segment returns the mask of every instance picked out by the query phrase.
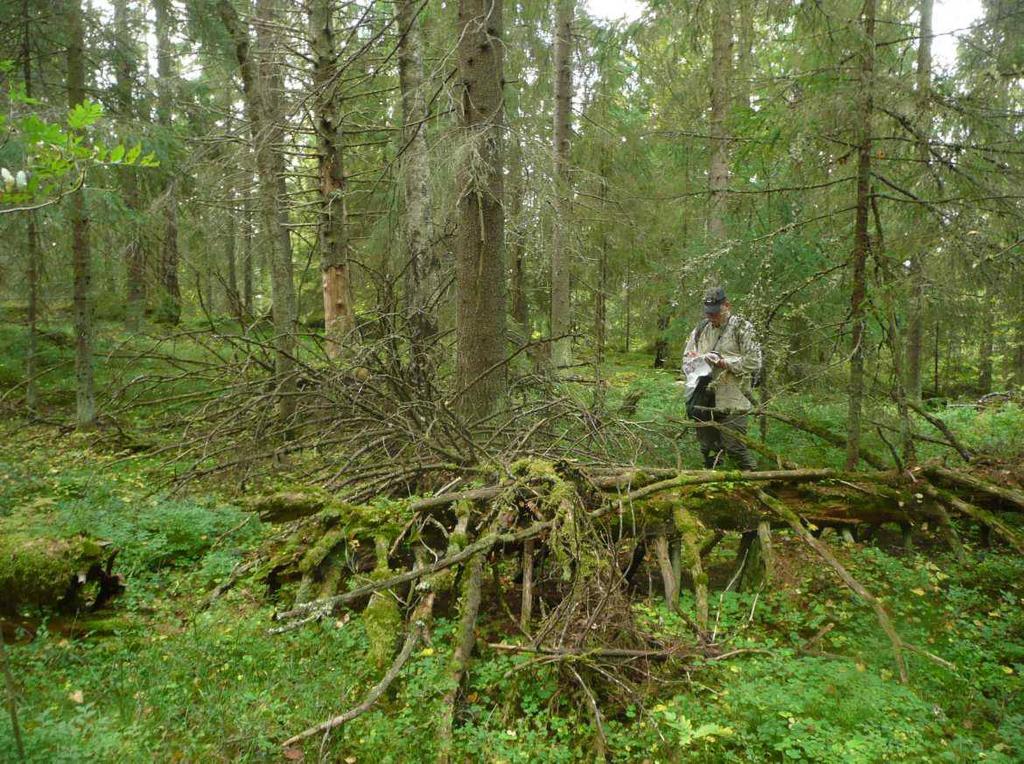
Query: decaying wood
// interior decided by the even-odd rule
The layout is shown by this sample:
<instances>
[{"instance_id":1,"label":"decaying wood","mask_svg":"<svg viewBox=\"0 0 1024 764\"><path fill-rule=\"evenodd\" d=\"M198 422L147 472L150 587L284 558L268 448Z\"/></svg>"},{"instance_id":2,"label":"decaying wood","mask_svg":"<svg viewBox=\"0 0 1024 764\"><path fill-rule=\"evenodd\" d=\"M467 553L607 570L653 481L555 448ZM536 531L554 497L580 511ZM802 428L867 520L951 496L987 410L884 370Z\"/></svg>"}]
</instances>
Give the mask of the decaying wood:
<instances>
[{"instance_id":1,"label":"decaying wood","mask_svg":"<svg viewBox=\"0 0 1024 764\"><path fill-rule=\"evenodd\" d=\"M786 502L798 516L818 526L852 527L858 524L904 523L937 518L935 504L919 500L916 496L938 497L927 484L905 484L905 478L895 471L856 473L805 469L745 473L704 471L681 472L672 478L656 480L626 492L598 494L602 499L591 514L593 520L604 519L619 532L631 534L671 522L673 508L682 505L708 529L724 531L755 530L767 516L759 507L757 486L764 485L769 493ZM300 617L313 609L325 606L336 607L356 602L375 592L396 587L464 563L478 553L487 554L497 547L520 549L525 541L544 537L554 527L554 520L543 519L519 528L483 534L467 546L418 570L410 569L387 578L371 581L339 594L294 606L275 615L276 620ZM497 485L415 501L411 506L432 514L460 500L484 501L509 492L510 486ZM519 499L536 500L543 496L544 487L530 485L511 489ZM983 522L994 521L989 513L983 516L966 505L953 510ZM625 486L631 483L615 477L605 477L596 482L604 486ZM1014 544L1014 531L1003 521L1001 533ZM634 472L629 481L640 482L657 474L647 476ZM990 492L985 496L1002 501L1002 497Z\"/></svg>"},{"instance_id":2,"label":"decaying wood","mask_svg":"<svg viewBox=\"0 0 1024 764\"><path fill-rule=\"evenodd\" d=\"M619 670L600 665L601 660L637 661L698 656L726 660L708 629L708 583L702 559L728 532L744 532L759 548L754 562L760 572L759 590L772 582L772 527L788 528L804 541L875 614L880 627L891 642L899 679L907 682L906 651L912 648L901 639L883 605L855 578L808 526L833 527L849 531L861 524L893 523L905 527L931 520L961 559L968 559L949 521L952 513L992 527L1018 550L1024 551L1020 534L990 508L968 501L929 480L969 491L971 498L997 509L1019 511L1014 495L973 477L960 479L928 467L912 475L894 470L847 472L825 469L794 469L754 472L605 469L592 476L575 465L525 461L494 474L495 483L404 503L400 530L392 542L376 538L378 563L390 559L398 563L344 591L338 579L316 597L275 614L275 620L299 624L342 606L357 606L369 596L390 590L400 597L413 592L423 602L460 577L459 621L450 662L439 736L440 761L450 756L453 724L461 685L475 644L484 568L499 557L510 557L522 572L519 625L529 634L535 598L540 600L544 614L530 645L493 644L492 649L536 654L538 660L565 661L565 677L587 694L594 679ZM592 624L607 623L602 613L611 589L581 598L583 580L594 580L593 543L600 536L613 545L635 538L638 547L653 551L669 609L678 608L679 570L688 571L695 592L694 644L665 648L645 642L586 642ZM389 669L359 705L289 739L289 745L341 725L369 709L396 679L424 632L426 619L415 614L408 619L403 642ZM562 602L552 601L532 562L541 552L547 559L542 569L563 570ZM413 539L435 545L438 534L447 538L445 551L427 564L420 546L415 566L400 569ZM343 513L348 505L328 500L321 512ZM298 526L316 528L317 514L295 521ZM624 586L628 571L613 569L610 576ZM348 544L362 548L372 541L355 537ZM308 498L296 498L292 507L310 503Z\"/></svg>"},{"instance_id":3,"label":"decaying wood","mask_svg":"<svg viewBox=\"0 0 1024 764\"><path fill-rule=\"evenodd\" d=\"M949 469L934 465L929 465L924 469L925 475L943 484L969 490L982 496L994 499L1006 506L1000 508L1012 511L1024 511L1024 492L984 481L969 473Z\"/></svg>"},{"instance_id":4,"label":"decaying wood","mask_svg":"<svg viewBox=\"0 0 1024 764\"><path fill-rule=\"evenodd\" d=\"M679 598L678 579L675 568L670 557L668 538L664 535L659 535L654 538L653 545L663 583L663 587L666 606L670 612L677 612L679 607Z\"/></svg>"},{"instance_id":5,"label":"decaying wood","mask_svg":"<svg viewBox=\"0 0 1024 764\"><path fill-rule=\"evenodd\" d=\"M449 687L444 696L442 718L438 731L439 747L438 762L449 762L452 737L452 730L456 701L460 692L462 680L475 644L475 631L480 605L484 560L482 555L477 555L469 561L464 588L460 601L460 616L456 643L449 667Z\"/></svg>"},{"instance_id":6,"label":"decaying wood","mask_svg":"<svg viewBox=\"0 0 1024 764\"><path fill-rule=\"evenodd\" d=\"M529 632L533 606L533 584L534 562L535 543L532 538L523 543L522 560L522 587L521 598L520 627L525 633Z\"/></svg>"},{"instance_id":7,"label":"decaying wood","mask_svg":"<svg viewBox=\"0 0 1024 764\"><path fill-rule=\"evenodd\" d=\"M992 512L964 500L952 493L929 485L924 487L925 492L930 496L944 503L953 510L976 520L997 533L1020 553L1024 553L1024 536L1005 521Z\"/></svg>"},{"instance_id":8,"label":"decaying wood","mask_svg":"<svg viewBox=\"0 0 1024 764\"><path fill-rule=\"evenodd\" d=\"M970 562L958 533L954 527L948 513L943 505L937 502L935 506L936 515L940 532L944 539L951 549L959 564L967 566Z\"/></svg>"},{"instance_id":9,"label":"decaying wood","mask_svg":"<svg viewBox=\"0 0 1024 764\"><path fill-rule=\"evenodd\" d=\"M63 613L73 613L100 608L124 590L123 578L112 570L119 551L109 543L78 535L62 537L27 535L0 525L0 614L11 615L26 607L48 609Z\"/></svg>"}]
</instances>

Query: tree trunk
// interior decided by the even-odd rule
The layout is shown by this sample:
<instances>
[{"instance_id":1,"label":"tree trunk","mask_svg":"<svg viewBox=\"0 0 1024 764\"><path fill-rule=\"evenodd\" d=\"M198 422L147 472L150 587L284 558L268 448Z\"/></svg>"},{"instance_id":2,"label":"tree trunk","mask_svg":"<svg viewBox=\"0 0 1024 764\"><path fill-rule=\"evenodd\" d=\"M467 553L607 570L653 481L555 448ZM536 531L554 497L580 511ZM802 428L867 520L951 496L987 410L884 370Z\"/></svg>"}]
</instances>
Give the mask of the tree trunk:
<instances>
[{"instance_id":1,"label":"tree trunk","mask_svg":"<svg viewBox=\"0 0 1024 764\"><path fill-rule=\"evenodd\" d=\"M894 292L895 285L887 277L883 294L887 327L887 338L891 354L893 371L894 387L892 394L897 406L900 440L900 457L896 460L905 468L913 467L917 460L910 419L910 412L905 385L906 379L904 359L904 343L899 331L896 303ZM880 213L877 199L872 190L871 205L876 227L876 249L874 254L875 262L879 264L886 278L889 270Z\"/></svg>"},{"instance_id":2,"label":"tree trunk","mask_svg":"<svg viewBox=\"0 0 1024 764\"><path fill-rule=\"evenodd\" d=\"M906 381L906 393L911 400L920 401L922 386L922 363L923 317L925 297L925 288L922 258L924 251L913 254L909 269L910 295L907 326ZM933 0L920 0L919 15L920 19L917 55L917 118L919 139L917 149L918 159L922 164L922 171L927 169L930 159L927 141L931 133L930 116L930 90Z\"/></svg>"},{"instance_id":3,"label":"tree trunk","mask_svg":"<svg viewBox=\"0 0 1024 764\"><path fill-rule=\"evenodd\" d=\"M998 314L992 298L987 289L984 299L985 308L982 313L982 330L979 348L979 378L978 382L979 388L978 392L983 395L992 391L993 377L994 322L993 317Z\"/></svg>"},{"instance_id":4,"label":"tree trunk","mask_svg":"<svg viewBox=\"0 0 1024 764\"><path fill-rule=\"evenodd\" d=\"M280 394L278 410L282 420L288 420L294 408L293 394L296 384L293 375L295 343L296 300L293 278L292 253L286 203L285 161L280 149L284 142L284 131L281 124L280 95L283 91L282 54L277 37L281 24L275 0L258 0L256 7L256 25L258 52L257 101L260 106L259 132L256 137L256 159L259 182L263 226L268 238L273 302L272 311L275 333L275 368Z\"/></svg>"},{"instance_id":5,"label":"tree trunk","mask_svg":"<svg viewBox=\"0 0 1024 764\"><path fill-rule=\"evenodd\" d=\"M321 258L326 345L328 357L337 358L355 325L348 255L348 235L345 204L346 183L344 171L344 141L338 84L334 73L338 55L334 39L331 0L311 0L308 4L309 36L313 59L314 111L313 118L317 139L320 196L318 218L318 234Z\"/></svg>"},{"instance_id":6,"label":"tree trunk","mask_svg":"<svg viewBox=\"0 0 1024 764\"><path fill-rule=\"evenodd\" d=\"M530 339L528 302L526 291L525 247L523 226L521 220L524 190L523 158L520 139L517 134L514 139L509 171L510 180L509 205L509 217L513 226L513 235L509 245L513 264L511 292L511 319L521 328L525 340Z\"/></svg>"},{"instance_id":7,"label":"tree trunk","mask_svg":"<svg viewBox=\"0 0 1024 764\"><path fill-rule=\"evenodd\" d=\"M1014 334L1013 363L1013 377L1014 385L1018 387L1024 387L1024 318L1017 318Z\"/></svg>"},{"instance_id":8,"label":"tree trunk","mask_svg":"<svg viewBox=\"0 0 1024 764\"><path fill-rule=\"evenodd\" d=\"M631 259L627 259L626 266L624 305L624 330L625 335L624 340L624 352L629 353L631 342L631 307L632 285L631 281L632 273L631 265L632 265Z\"/></svg>"},{"instance_id":9,"label":"tree trunk","mask_svg":"<svg viewBox=\"0 0 1024 764\"><path fill-rule=\"evenodd\" d=\"M501 0L460 0L458 22L458 71L462 86L461 123L469 149L459 170L458 231L456 239L456 278L457 412L469 423L495 412L505 395L504 342L506 306L502 136L503 120L503 28Z\"/></svg>"},{"instance_id":10,"label":"tree trunk","mask_svg":"<svg viewBox=\"0 0 1024 764\"><path fill-rule=\"evenodd\" d=\"M27 411L31 415L36 412L38 401L36 377L36 364L38 329L39 280L42 254L39 242L36 213L30 210L26 215L26 271L28 294L27 314L28 334L25 358L25 376L26 380L25 401ZM29 98L33 97L32 59L30 29L30 9L28 0L24 0L22 9L23 21L22 60L25 96Z\"/></svg>"},{"instance_id":11,"label":"tree trunk","mask_svg":"<svg viewBox=\"0 0 1024 764\"><path fill-rule=\"evenodd\" d=\"M279 25L272 0L259 0L256 10L258 61L254 61L248 32L229 0L219 0L218 13L232 39L243 85L243 93L253 141L258 179L258 201L263 233L270 262L275 334L275 373L278 378L279 412L282 422L289 419L294 407L293 394L296 384L292 374L294 364L296 299L292 275L292 259L287 210L284 206L285 178L284 161L278 147L282 145L284 136L279 120L278 94L283 87L276 38Z\"/></svg>"},{"instance_id":12,"label":"tree trunk","mask_svg":"<svg viewBox=\"0 0 1024 764\"><path fill-rule=\"evenodd\" d=\"M754 66L754 57L753 52L755 41L755 14L754 5L757 0L738 0L735 8L738 27L736 34L736 40L738 47L735 66L733 91L735 102L740 109L747 110L751 108L752 80Z\"/></svg>"},{"instance_id":13,"label":"tree trunk","mask_svg":"<svg viewBox=\"0 0 1024 764\"><path fill-rule=\"evenodd\" d=\"M657 334L655 342L655 355L653 363L653 367L657 369L664 368L667 360L668 349L667 330L671 321L671 304L667 298L662 298L659 304L657 315Z\"/></svg>"},{"instance_id":14,"label":"tree trunk","mask_svg":"<svg viewBox=\"0 0 1024 764\"><path fill-rule=\"evenodd\" d=\"M436 308L441 289L441 264L432 241L432 203L429 180L430 168L426 132L429 110L426 100L423 66L423 33L417 14L424 6L416 0L397 0L395 11L400 33L398 52L402 110L405 206L406 278L406 313L410 342L410 366L414 377L421 376L433 365L428 356L428 349L438 330Z\"/></svg>"},{"instance_id":15,"label":"tree trunk","mask_svg":"<svg viewBox=\"0 0 1024 764\"><path fill-rule=\"evenodd\" d=\"M875 0L865 0L862 14L865 36L864 48L861 55L858 151L858 168L854 244L852 256L851 323L851 344L846 465L850 469L855 468L859 458L861 430L861 415L863 392L864 363L866 280L866 261L870 246L868 235L868 220L871 194L870 183L872 139L871 128L873 107Z\"/></svg>"},{"instance_id":16,"label":"tree trunk","mask_svg":"<svg viewBox=\"0 0 1024 764\"><path fill-rule=\"evenodd\" d=\"M712 11L712 57L710 79L711 114L710 119L711 153L709 173L710 204L707 229L712 242L719 243L726 239L726 229L727 193L729 181L729 132L726 124L729 106L732 99L731 92L733 44L732 13L731 0L715 0Z\"/></svg>"},{"instance_id":17,"label":"tree trunk","mask_svg":"<svg viewBox=\"0 0 1024 764\"><path fill-rule=\"evenodd\" d=\"M606 345L608 270L608 235L606 227L602 222L601 229L600 242L598 250L598 265L597 282L594 298L594 327L595 363L600 364L604 361ZM603 208L607 201L607 179L603 176L600 181L600 196Z\"/></svg>"},{"instance_id":18,"label":"tree trunk","mask_svg":"<svg viewBox=\"0 0 1024 764\"><path fill-rule=\"evenodd\" d=\"M71 224L72 244L74 326L76 339L76 421L79 429L90 429L95 426L96 414L92 351L92 306L90 300L91 272L91 257L89 235L89 220L87 216L84 188L69 196L69 216ZM84 28L80 0L70 0L65 7L68 35L67 60L68 107L72 108L86 100L83 53L84 41Z\"/></svg>"},{"instance_id":19,"label":"tree trunk","mask_svg":"<svg viewBox=\"0 0 1024 764\"><path fill-rule=\"evenodd\" d=\"M27 310L28 338L25 360L25 370L26 384L25 397L26 409L30 415L36 412L38 404L37 384L35 379L38 330L38 311L39 279L41 258L35 212L27 212L26 217L26 246L28 301Z\"/></svg>"},{"instance_id":20,"label":"tree trunk","mask_svg":"<svg viewBox=\"0 0 1024 764\"><path fill-rule=\"evenodd\" d=\"M571 256L569 242L571 203L571 181L569 172L572 90L572 28L575 0L557 0L554 40L554 106L552 155L554 184L552 231L550 328L552 340L551 353L552 364L557 368L569 366L572 362L572 340L570 335L572 323L571 302Z\"/></svg>"},{"instance_id":21,"label":"tree trunk","mask_svg":"<svg viewBox=\"0 0 1024 764\"><path fill-rule=\"evenodd\" d=\"M246 188L242 212L243 241L242 264L242 300L243 314L248 319L253 316L254 271L253 256L254 244L253 229L254 225L253 210L253 203L251 191L251 175L249 181L250 188Z\"/></svg>"},{"instance_id":22,"label":"tree trunk","mask_svg":"<svg viewBox=\"0 0 1024 764\"><path fill-rule=\"evenodd\" d=\"M225 274L224 293L226 310L232 316L240 320L243 318L239 292L237 265L238 234L237 196L230 181L226 181L226 197L229 208L229 214L224 239L224 254Z\"/></svg>"},{"instance_id":23,"label":"tree trunk","mask_svg":"<svg viewBox=\"0 0 1024 764\"><path fill-rule=\"evenodd\" d=\"M159 313L161 320L174 325L180 321L181 311L181 296L178 275L179 252L178 247L177 192L176 180L169 169L162 204L164 219L164 233L160 256L161 308ZM158 79L157 122L168 135L173 127L172 106L174 96L173 85L175 81L174 60L170 42L172 22L170 0L154 0Z\"/></svg>"}]
</instances>

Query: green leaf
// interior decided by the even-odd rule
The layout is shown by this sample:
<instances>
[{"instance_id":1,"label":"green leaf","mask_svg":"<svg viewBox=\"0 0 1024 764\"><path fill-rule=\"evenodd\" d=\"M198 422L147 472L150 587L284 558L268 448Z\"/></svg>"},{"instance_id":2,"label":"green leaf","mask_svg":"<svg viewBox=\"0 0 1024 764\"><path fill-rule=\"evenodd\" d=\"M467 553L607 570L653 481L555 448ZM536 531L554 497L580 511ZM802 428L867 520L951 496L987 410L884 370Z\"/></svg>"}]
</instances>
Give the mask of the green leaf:
<instances>
[{"instance_id":1,"label":"green leaf","mask_svg":"<svg viewBox=\"0 0 1024 764\"><path fill-rule=\"evenodd\" d=\"M151 152L143 156L139 163L140 166L145 167L159 167L160 165L153 152Z\"/></svg>"},{"instance_id":2,"label":"green leaf","mask_svg":"<svg viewBox=\"0 0 1024 764\"><path fill-rule=\"evenodd\" d=\"M101 104L89 101L85 101L73 108L69 114L67 121L68 126L76 130L81 130L95 123L103 115L103 108Z\"/></svg>"},{"instance_id":3,"label":"green leaf","mask_svg":"<svg viewBox=\"0 0 1024 764\"><path fill-rule=\"evenodd\" d=\"M141 152L142 147L141 144L137 144L130 149L129 149L125 157L124 162L126 164L135 164Z\"/></svg>"},{"instance_id":4,"label":"green leaf","mask_svg":"<svg viewBox=\"0 0 1024 764\"><path fill-rule=\"evenodd\" d=\"M125 155L125 147L123 144L119 144L111 150L108 161L115 164L121 162Z\"/></svg>"}]
</instances>

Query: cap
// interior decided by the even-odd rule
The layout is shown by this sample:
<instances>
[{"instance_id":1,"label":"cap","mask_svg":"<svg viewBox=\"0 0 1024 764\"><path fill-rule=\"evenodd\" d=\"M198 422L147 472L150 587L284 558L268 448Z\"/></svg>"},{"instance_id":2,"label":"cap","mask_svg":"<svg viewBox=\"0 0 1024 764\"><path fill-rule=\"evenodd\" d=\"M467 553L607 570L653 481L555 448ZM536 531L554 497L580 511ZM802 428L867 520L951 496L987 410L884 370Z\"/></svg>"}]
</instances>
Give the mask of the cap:
<instances>
[{"instance_id":1,"label":"cap","mask_svg":"<svg viewBox=\"0 0 1024 764\"><path fill-rule=\"evenodd\" d=\"M703 307L704 314L716 314L720 312L726 299L725 290L721 287L713 287L706 290L702 301Z\"/></svg>"}]
</instances>

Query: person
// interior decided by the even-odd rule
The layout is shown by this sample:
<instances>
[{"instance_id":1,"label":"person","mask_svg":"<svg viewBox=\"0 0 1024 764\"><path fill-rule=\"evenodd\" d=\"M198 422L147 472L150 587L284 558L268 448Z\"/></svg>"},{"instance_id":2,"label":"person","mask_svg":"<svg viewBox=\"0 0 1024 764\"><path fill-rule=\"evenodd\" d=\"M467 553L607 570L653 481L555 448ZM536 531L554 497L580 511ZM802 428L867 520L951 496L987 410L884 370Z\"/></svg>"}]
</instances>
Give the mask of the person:
<instances>
[{"instance_id":1,"label":"person","mask_svg":"<svg viewBox=\"0 0 1024 764\"><path fill-rule=\"evenodd\" d=\"M745 471L757 470L757 460L744 442L732 433L746 434L748 413L753 406L748 396L755 376L761 370L761 349L750 321L732 313L724 288L715 286L705 292L702 303L704 318L690 334L683 356L683 374L705 373L699 369L709 370L711 376L696 388L702 393L693 399L702 404L687 412L695 419L715 422L719 427L698 424L696 432L705 468L712 469L719 468L726 453Z\"/></svg>"}]
</instances>

